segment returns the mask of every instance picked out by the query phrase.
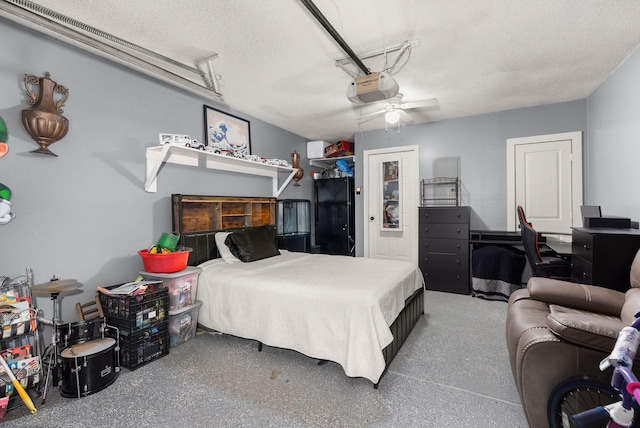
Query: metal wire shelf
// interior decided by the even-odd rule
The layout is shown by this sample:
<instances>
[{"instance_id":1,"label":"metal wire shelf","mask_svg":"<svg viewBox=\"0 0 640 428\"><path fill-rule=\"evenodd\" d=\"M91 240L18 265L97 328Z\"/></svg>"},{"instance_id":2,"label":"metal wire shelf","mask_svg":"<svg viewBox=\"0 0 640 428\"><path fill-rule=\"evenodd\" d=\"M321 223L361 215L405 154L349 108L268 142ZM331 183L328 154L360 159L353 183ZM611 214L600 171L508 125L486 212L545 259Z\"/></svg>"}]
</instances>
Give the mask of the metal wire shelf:
<instances>
[{"instance_id":1,"label":"metal wire shelf","mask_svg":"<svg viewBox=\"0 0 640 428\"><path fill-rule=\"evenodd\" d=\"M436 177L438 178L426 179L421 180L421 206L425 207L440 206L459 206L460 184L458 176L454 178L446 177Z\"/></svg>"}]
</instances>

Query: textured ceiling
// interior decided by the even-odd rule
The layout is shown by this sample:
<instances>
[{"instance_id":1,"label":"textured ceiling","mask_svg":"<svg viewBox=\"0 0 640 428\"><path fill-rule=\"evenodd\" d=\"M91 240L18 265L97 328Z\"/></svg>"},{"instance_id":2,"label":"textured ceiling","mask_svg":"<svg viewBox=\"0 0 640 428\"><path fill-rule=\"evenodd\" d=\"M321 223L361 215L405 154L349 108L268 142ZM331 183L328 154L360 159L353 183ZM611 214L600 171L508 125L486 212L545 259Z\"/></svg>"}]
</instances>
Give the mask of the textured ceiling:
<instances>
[{"instance_id":1,"label":"textured ceiling","mask_svg":"<svg viewBox=\"0 0 640 428\"><path fill-rule=\"evenodd\" d=\"M409 41L415 45L392 71L406 102L435 98L440 101L440 110L410 110L416 124L426 122L585 98L613 72L640 43L640 2L636 0L435 0L315 0L315 4L355 53L360 55ZM313 140L349 140L360 131L386 128L382 117L359 124L359 117L381 107L369 105L361 108L351 103L345 94L352 77L335 62L348 56L298 0L135 0L36 0L37 4L192 67L195 60L214 53L220 54L213 63L219 78L219 89L227 106ZM362 61L373 71L381 71L385 66L383 54ZM396 59L397 51L386 55L387 66Z\"/></svg>"}]
</instances>

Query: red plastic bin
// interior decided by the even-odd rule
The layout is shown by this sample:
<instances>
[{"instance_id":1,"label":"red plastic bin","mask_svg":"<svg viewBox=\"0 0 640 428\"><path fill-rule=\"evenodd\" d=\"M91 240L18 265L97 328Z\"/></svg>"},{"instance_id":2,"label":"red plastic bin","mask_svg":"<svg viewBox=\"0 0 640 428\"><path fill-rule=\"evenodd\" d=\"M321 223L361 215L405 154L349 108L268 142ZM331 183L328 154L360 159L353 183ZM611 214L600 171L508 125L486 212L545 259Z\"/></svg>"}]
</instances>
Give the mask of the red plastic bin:
<instances>
[{"instance_id":1,"label":"red plastic bin","mask_svg":"<svg viewBox=\"0 0 640 428\"><path fill-rule=\"evenodd\" d=\"M180 271L186 268L191 249L187 248L186 250L169 253L158 253L150 254L147 248L138 252L142 260L145 272L154 273L172 273Z\"/></svg>"}]
</instances>

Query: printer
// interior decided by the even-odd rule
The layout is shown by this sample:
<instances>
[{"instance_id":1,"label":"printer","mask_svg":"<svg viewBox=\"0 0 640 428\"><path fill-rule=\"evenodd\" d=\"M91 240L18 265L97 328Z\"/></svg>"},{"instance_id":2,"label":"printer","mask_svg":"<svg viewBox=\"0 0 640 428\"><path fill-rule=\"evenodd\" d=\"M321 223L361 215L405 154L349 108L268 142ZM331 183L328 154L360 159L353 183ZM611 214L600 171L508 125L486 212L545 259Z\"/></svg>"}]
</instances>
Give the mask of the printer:
<instances>
[{"instance_id":1,"label":"printer","mask_svg":"<svg viewBox=\"0 0 640 428\"><path fill-rule=\"evenodd\" d=\"M581 206L581 212L583 220L583 227L588 228L632 228L632 223L630 218L615 216L603 216L601 213L601 206Z\"/></svg>"}]
</instances>

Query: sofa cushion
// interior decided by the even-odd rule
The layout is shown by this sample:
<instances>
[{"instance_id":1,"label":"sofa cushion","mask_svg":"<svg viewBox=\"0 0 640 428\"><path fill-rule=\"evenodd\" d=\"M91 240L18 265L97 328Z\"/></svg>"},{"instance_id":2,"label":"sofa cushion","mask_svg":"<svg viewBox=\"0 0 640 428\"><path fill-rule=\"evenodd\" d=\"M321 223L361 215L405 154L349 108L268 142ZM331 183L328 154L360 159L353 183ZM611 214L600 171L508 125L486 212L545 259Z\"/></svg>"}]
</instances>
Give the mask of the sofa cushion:
<instances>
[{"instance_id":1,"label":"sofa cushion","mask_svg":"<svg viewBox=\"0 0 640 428\"><path fill-rule=\"evenodd\" d=\"M617 339L619 332L625 325L618 317L609 315L599 314L587 311L556 305L549 305L550 312L546 317L547 327L558 337L572 343L589 348L595 349L606 352L610 352L613 348Z\"/></svg>"}]
</instances>

